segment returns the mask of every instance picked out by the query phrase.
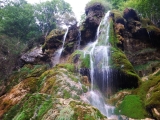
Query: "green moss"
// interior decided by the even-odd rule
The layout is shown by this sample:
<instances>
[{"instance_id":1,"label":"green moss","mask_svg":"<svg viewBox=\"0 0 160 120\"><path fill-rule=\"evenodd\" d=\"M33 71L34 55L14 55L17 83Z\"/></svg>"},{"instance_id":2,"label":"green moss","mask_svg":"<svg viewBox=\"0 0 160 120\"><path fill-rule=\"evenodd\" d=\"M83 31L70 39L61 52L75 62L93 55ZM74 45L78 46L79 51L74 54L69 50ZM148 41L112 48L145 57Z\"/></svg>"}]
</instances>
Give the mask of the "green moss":
<instances>
[{"instance_id":1,"label":"green moss","mask_svg":"<svg viewBox=\"0 0 160 120\"><path fill-rule=\"evenodd\" d=\"M112 68L121 70L123 72L127 75L129 75L135 77L139 80L140 79L136 73L132 65L128 60L124 53L123 54L121 50L118 50L112 47L111 50L112 54L111 55L111 59L110 63L112 67Z\"/></svg>"},{"instance_id":2,"label":"green moss","mask_svg":"<svg viewBox=\"0 0 160 120\"><path fill-rule=\"evenodd\" d=\"M39 77L42 73L48 69L48 65L32 65L28 64L26 65L17 71L13 72L15 73L9 77L8 81L10 81L9 84L10 85L7 85L6 91L8 91L14 86L20 82L30 77Z\"/></svg>"},{"instance_id":3,"label":"green moss","mask_svg":"<svg viewBox=\"0 0 160 120\"><path fill-rule=\"evenodd\" d=\"M138 95L143 99L147 108L151 108L155 106L159 106L160 104L160 100L159 102L160 96L159 98L160 94L159 92L160 90L160 74L156 74L154 75L149 77L149 80L148 80L144 82L143 83L137 90ZM149 99L144 99L147 97Z\"/></svg>"},{"instance_id":4,"label":"green moss","mask_svg":"<svg viewBox=\"0 0 160 120\"><path fill-rule=\"evenodd\" d=\"M46 112L52 107L52 102L51 98L47 95L39 94L34 94L32 95L28 94L21 102L10 109L4 117L4 120L28 120L32 118L33 119L41 119Z\"/></svg>"},{"instance_id":5,"label":"green moss","mask_svg":"<svg viewBox=\"0 0 160 120\"><path fill-rule=\"evenodd\" d=\"M110 13L114 13L114 19L115 21L119 19L124 19L123 16L122 12L118 10L114 9L110 11L112 12Z\"/></svg>"},{"instance_id":6,"label":"green moss","mask_svg":"<svg viewBox=\"0 0 160 120\"><path fill-rule=\"evenodd\" d=\"M72 74L71 76L70 74L68 75L71 79L71 80L77 83L78 83L79 79L77 78L75 78L77 77Z\"/></svg>"},{"instance_id":7,"label":"green moss","mask_svg":"<svg viewBox=\"0 0 160 120\"><path fill-rule=\"evenodd\" d=\"M68 92L70 91L64 90L63 93L64 98L67 99L71 97L70 93Z\"/></svg>"},{"instance_id":8,"label":"green moss","mask_svg":"<svg viewBox=\"0 0 160 120\"><path fill-rule=\"evenodd\" d=\"M142 100L138 97L140 96L134 95L126 95L124 99L120 105L117 109L116 111L120 114L125 115L128 117L134 118L137 119L142 119L147 117L148 116L146 110L145 112L145 107Z\"/></svg>"},{"instance_id":9,"label":"green moss","mask_svg":"<svg viewBox=\"0 0 160 120\"><path fill-rule=\"evenodd\" d=\"M156 107L160 106L160 100L159 102L160 96L160 74L158 73L156 74L151 74L148 79L148 80L143 82L138 89L136 89L135 93L137 93L143 101L143 103L144 103L147 110L149 110L149 114L150 114L150 110Z\"/></svg>"},{"instance_id":10,"label":"green moss","mask_svg":"<svg viewBox=\"0 0 160 120\"><path fill-rule=\"evenodd\" d=\"M96 120L100 119L102 120L106 118L106 117L101 114L99 110L88 105L84 103L76 101L71 101L69 104L72 109L74 110L74 114L73 116L74 120L80 119L78 120Z\"/></svg>"},{"instance_id":11,"label":"green moss","mask_svg":"<svg viewBox=\"0 0 160 120\"><path fill-rule=\"evenodd\" d=\"M56 38L56 37L60 36L64 37L63 36L65 33L66 32L61 30L55 29L53 30L52 30L46 38L46 41L48 41L52 38Z\"/></svg>"},{"instance_id":12,"label":"green moss","mask_svg":"<svg viewBox=\"0 0 160 120\"><path fill-rule=\"evenodd\" d=\"M84 68L82 67L86 68L90 68L90 55L88 54L87 53L85 57L83 57L81 56L80 58L82 62L81 63L81 67Z\"/></svg>"},{"instance_id":13,"label":"green moss","mask_svg":"<svg viewBox=\"0 0 160 120\"><path fill-rule=\"evenodd\" d=\"M152 31L160 33L160 29L158 28L154 25L148 25L146 28L148 32Z\"/></svg>"},{"instance_id":14,"label":"green moss","mask_svg":"<svg viewBox=\"0 0 160 120\"><path fill-rule=\"evenodd\" d=\"M88 90L85 85L82 85L83 92L86 93Z\"/></svg>"},{"instance_id":15,"label":"green moss","mask_svg":"<svg viewBox=\"0 0 160 120\"><path fill-rule=\"evenodd\" d=\"M60 112L60 113L56 118L56 120L75 120L73 117L74 113L73 109L70 107L65 107L67 108L63 108Z\"/></svg>"},{"instance_id":16,"label":"green moss","mask_svg":"<svg viewBox=\"0 0 160 120\"><path fill-rule=\"evenodd\" d=\"M148 32L152 31L159 32L160 32L160 29L154 25L151 21L152 20L146 19L141 19L142 27L147 29Z\"/></svg>"},{"instance_id":17,"label":"green moss","mask_svg":"<svg viewBox=\"0 0 160 120\"><path fill-rule=\"evenodd\" d=\"M152 24L151 20L143 18L141 19L140 20L140 21L142 25L142 27L145 27L149 25L153 25L153 22Z\"/></svg>"},{"instance_id":18,"label":"green moss","mask_svg":"<svg viewBox=\"0 0 160 120\"><path fill-rule=\"evenodd\" d=\"M74 46L74 42L69 42L67 45L67 47L73 47Z\"/></svg>"},{"instance_id":19,"label":"green moss","mask_svg":"<svg viewBox=\"0 0 160 120\"><path fill-rule=\"evenodd\" d=\"M57 68L58 67L61 68L65 68L66 69L70 72L74 72L75 70L74 64L70 63L67 63L63 64L58 64Z\"/></svg>"},{"instance_id":20,"label":"green moss","mask_svg":"<svg viewBox=\"0 0 160 120\"><path fill-rule=\"evenodd\" d=\"M79 59L81 63L79 67L82 68L90 68L90 55L88 54L86 54L83 52L85 51L77 50L71 55L71 58L70 56L69 61L73 63L74 60L77 56L78 58ZM86 55L84 57L84 54Z\"/></svg>"},{"instance_id":21,"label":"green moss","mask_svg":"<svg viewBox=\"0 0 160 120\"><path fill-rule=\"evenodd\" d=\"M148 61L147 63L134 66L135 70L138 72L139 71L152 69L152 67L155 67L160 66L160 61Z\"/></svg>"}]
</instances>

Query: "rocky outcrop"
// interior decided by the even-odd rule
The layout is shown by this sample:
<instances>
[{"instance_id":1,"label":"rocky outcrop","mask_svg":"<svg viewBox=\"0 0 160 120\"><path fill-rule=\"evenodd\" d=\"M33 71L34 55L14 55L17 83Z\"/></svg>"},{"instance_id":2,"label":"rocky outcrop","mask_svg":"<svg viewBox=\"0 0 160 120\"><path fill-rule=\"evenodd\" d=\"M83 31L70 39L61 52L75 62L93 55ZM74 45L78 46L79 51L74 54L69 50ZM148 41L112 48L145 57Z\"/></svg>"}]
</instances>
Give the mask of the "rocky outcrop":
<instances>
[{"instance_id":1,"label":"rocky outcrop","mask_svg":"<svg viewBox=\"0 0 160 120\"><path fill-rule=\"evenodd\" d=\"M43 53L49 54L48 55L50 59L53 59L56 52L56 51L62 47L65 32L67 32L65 40L64 47L62 53L62 57L60 58L64 59L60 61L66 61L66 56L70 55L73 51L80 48L80 46L82 47L91 41L94 41L96 36L97 29L100 23L103 16L104 16L104 12L105 8L100 4L98 3L94 5L87 7L85 11L86 15L86 19L85 20L80 27L80 28L75 24L76 25L71 25L68 29L68 33L67 31L55 29L51 31L49 35L47 36L44 44L42 48Z\"/></svg>"},{"instance_id":2,"label":"rocky outcrop","mask_svg":"<svg viewBox=\"0 0 160 120\"><path fill-rule=\"evenodd\" d=\"M20 71L16 73L10 77L6 84L8 84L5 86L7 86L5 90L5 94L2 96L0 98L1 103L0 104L0 119L2 119L2 117L9 109L15 105L25 97L28 93L32 93L37 91L38 89L39 84L41 80L37 78L43 73L43 72L47 70L47 66L40 66L42 65L37 66L27 65L29 66L25 66L19 70Z\"/></svg>"},{"instance_id":3,"label":"rocky outcrop","mask_svg":"<svg viewBox=\"0 0 160 120\"><path fill-rule=\"evenodd\" d=\"M74 71L74 67L70 64L59 64L59 65L49 70L43 69L44 66L34 66L28 65L30 66L24 67L16 74L12 76L12 83L17 82L17 84L12 84L6 94L0 97L0 119L7 120L14 118L15 119L21 118L22 119L31 119L29 118L41 120L42 119L63 119L61 118L70 119L78 119L83 120L83 118L97 120L95 119L107 120L107 118L100 113L96 108L83 102L83 93L87 92L88 88L84 85L79 83L78 80L80 79L79 76L75 76L73 72ZM17 78L17 74L19 76L23 74L25 75L20 77L20 82L18 82L13 80ZM29 71L31 67L34 67L33 70ZM28 71L27 75L24 73ZM64 74L67 73L69 74Z\"/></svg>"},{"instance_id":4,"label":"rocky outcrop","mask_svg":"<svg viewBox=\"0 0 160 120\"><path fill-rule=\"evenodd\" d=\"M160 82L160 69L156 70L152 75L151 73L148 77L147 75L145 78L142 79L147 79L147 80L143 82L141 86L138 88L137 93L141 98L143 100L144 100L145 105L146 109L152 118L159 120L160 118L160 101L159 103L160 96L159 98L160 94L159 92L160 90L160 86L159 88Z\"/></svg>"},{"instance_id":5,"label":"rocky outcrop","mask_svg":"<svg viewBox=\"0 0 160 120\"><path fill-rule=\"evenodd\" d=\"M124 106L128 103L127 102L131 103L131 99L129 98L136 99L132 103L135 109L136 104L142 107L138 109L140 110L141 108L141 113L145 113L143 117L145 116L150 117L156 119L160 119L159 102L158 103L159 95L159 77L160 57L159 40L160 29L155 26L150 20L140 18L133 9L127 9L129 8L125 9L123 13L117 13L117 11L112 11L112 16L114 20L115 32L117 33L117 37L119 41L118 45L125 53L127 57L134 67L137 73L141 76L143 81L140 85L137 90L133 91L132 95L125 95L126 97L123 96L123 100L117 103L120 103L120 105L117 105L121 113L119 114L123 114L129 116L127 112L132 108L127 107L129 106ZM112 100L116 99L115 96L110 100L113 102ZM136 117L138 116L138 112L135 116ZM122 22L122 19L124 19L124 22ZM119 19L121 20L116 20ZM132 112L134 111L133 109ZM147 115L146 113L147 110Z\"/></svg>"},{"instance_id":6,"label":"rocky outcrop","mask_svg":"<svg viewBox=\"0 0 160 120\"><path fill-rule=\"evenodd\" d=\"M80 28L81 32L81 36L82 42L81 40L81 45L84 45L91 41L94 41L96 36L95 37L97 30L97 29L100 23L103 16L104 16L105 8L99 3L95 3L97 4L94 4L90 6L86 7L85 11L86 17L85 21L81 24L83 25L79 27L82 27Z\"/></svg>"},{"instance_id":7,"label":"rocky outcrop","mask_svg":"<svg viewBox=\"0 0 160 120\"><path fill-rule=\"evenodd\" d=\"M42 47L34 47L34 48L23 54L22 55L20 59L23 63L24 64L46 64L50 62L49 56L46 54L42 53Z\"/></svg>"},{"instance_id":8,"label":"rocky outcrop","mask_svg":"<svg viewBox=\"0 0 160 120\"><path fill-rule=\"evenodd\" d=\"M113 10L112 13L113 18L114 20L115 30L117 34L117 37L119 40L118 46L123 50L127 56L127 57L134 67L139 75L142 76L144 76L153 72L158 68L160 59L160 48L159 50L160 42L159 43L160 35L160 29L155 26L150 20L146 19L140 19L140 18L136 12L132 9L126 8L123 13ZM123 19L123 23L122 21Z\"/></svg>"},{"instance_id":9,"label":"rocky outcrop","mask_svg":"<svg viewBox=\"0 0 160 120\"><path fill-rule=\"evenodd\" d=\"M56 29L52 30L48 36L46 38L45 43L42 48L42 52L48 55L51 61L54 57L54 56L58 49L62 48L63 42L63 41L65 41L64 44L62 54L62 58L66 60L66 56L72 53L75 49L79 48L80 44L81 36L79 29L76 24L74 25L73 25L66 29L69 29L67 30L60 30ZM66 33L66 37L65 40L64 40L64 36Z\"/></svg>"}]
</instances>

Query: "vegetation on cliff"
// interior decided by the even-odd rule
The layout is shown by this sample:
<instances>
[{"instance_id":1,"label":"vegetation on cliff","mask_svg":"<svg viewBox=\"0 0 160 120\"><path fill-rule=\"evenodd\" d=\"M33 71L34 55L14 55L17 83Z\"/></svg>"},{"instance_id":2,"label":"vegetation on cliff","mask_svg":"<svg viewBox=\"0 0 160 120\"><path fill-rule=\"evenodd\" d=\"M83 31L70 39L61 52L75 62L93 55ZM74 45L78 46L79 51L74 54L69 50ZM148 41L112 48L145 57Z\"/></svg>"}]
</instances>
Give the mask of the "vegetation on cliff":
<instances>
[{"instance_id":1,"label":"vegetation on cliff","mask_svg":"<svg viewBox=\"0 0 160 120\"><path fill-rule=\"evenodd\" d=\"M158 11L160 10L159 3L159 1L157 0L152 1L148 0L142 1L144 0L106 0L104 1L109 1L111 4L113 9L117 9L124 10L126 8L132 8L138 11L138 12L141 16L142 17L148 18L158 26L159 26L159 22L160 18L159 15L160 15Z\"/></svg>"}]
</instances>

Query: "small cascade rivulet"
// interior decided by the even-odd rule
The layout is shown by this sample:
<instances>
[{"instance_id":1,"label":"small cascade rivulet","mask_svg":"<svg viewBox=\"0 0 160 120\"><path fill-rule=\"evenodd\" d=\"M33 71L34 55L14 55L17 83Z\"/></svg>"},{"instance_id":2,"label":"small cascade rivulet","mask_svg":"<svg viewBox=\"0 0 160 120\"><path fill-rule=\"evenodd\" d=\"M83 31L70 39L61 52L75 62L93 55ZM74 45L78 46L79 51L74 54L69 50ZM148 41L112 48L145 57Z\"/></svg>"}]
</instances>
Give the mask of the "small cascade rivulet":
<instances>
[{"instance_id":1,"label":"small cascade rivulet","mask_svg":"<svg viewBox=\"0 0 160 120\"><path fill-rule=\"evenodd\" d=\"M68 30L68 27L63 37L62 45L58 50L54 52L52 60L52 65L54 66L60 62L61 55L63 51L65 42L68 32L69 28Z\"/></svg>"},{"instance_id":2,"label":"small cascade rivulet","mask_svg":"<svg viewBox=\"0 0 160 120\"><path fill-rule=\"evenodd\" d=\"M109 75L110 71L109 60L110 52L109 33L110 25L109 20L109 16L110 12L107 12L104 18L101 22L97 30L96 40L92 43L88 44L83 52L84 52L84 56L85 58L88 54L89 55L90 61L90 71L91 89L87 94L87 98L90 103L91 104L100 110L101 112L102 113L109 118L113 113L114 107L112 106L107 105L103 96L104 95L107 97L109 97L110 90L109 87L110 87L112 83L110 81ZM98 89L97 90L97 85L100 88Z\"/></svg>"},{"instance_id":3,"label":"small cascade rivulet","mask_svg":"<svg viewBox=\"0 0 160 120\"><path fill-rule=\"evenodd\" d=\"M78 34L78 39L77 48L79 51L80 47L81 37L81 32L80 30Z\"/></svg>"}]
</instances>

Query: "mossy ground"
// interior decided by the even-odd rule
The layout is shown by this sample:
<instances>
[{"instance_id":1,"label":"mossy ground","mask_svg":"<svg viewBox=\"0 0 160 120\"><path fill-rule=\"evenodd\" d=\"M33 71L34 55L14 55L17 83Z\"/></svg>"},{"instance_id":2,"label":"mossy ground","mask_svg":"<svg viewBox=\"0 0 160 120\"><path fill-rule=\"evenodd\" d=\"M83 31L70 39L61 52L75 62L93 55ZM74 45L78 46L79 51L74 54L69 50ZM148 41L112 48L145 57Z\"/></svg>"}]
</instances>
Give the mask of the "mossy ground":
<instances>
[{"instance_id":1,"label":"mossy ground","mask_svg":"<svg viewBox=\"0 0 160 120\"><path fill-rule=\"evenodd\" d=\"M49 95L45 94L36 93L34 94L28 94L21 102L10 109L6 115L5 113L4 120L14 119L12 120L26 120L30 119L35 120L46 120L47 118L51 118L57 120L78 120L76 119L83 120L98 120L96 119L106 120L106 117L101 114L97 109L89 105L79 101L76 101L72 99L64 100L66 99L61 99L53 98ZM54 110L54 112L50 112L53 110Z\"/></svg>"},{"instance_id":2,"label":"mossy ground","mask_svg":"<svg viewBox=\"0 0 160 120\"><path fill-rule=\"evenodd\" d=\"M9 84L7 86L6 91L8 91L15 85L27 78L32 77L39 77L42 73L48 69L48 65L32 65L28 64L26 65L17 71L16 71L10 76L8 80L9 82Z\"/></svg>"},{"instance_id":3,"label":"mossy ground","mask_svg":"<svg viewBox=\"0 0 160 120\"><path fill-rule=\"evenodd\" d=\"M158 68L160 65L160 61L149 61L145 64L142 64L134 66L134 67L137 72L140 71L146 70L144 71L151 69L152 70L153 66L154 68ZM153 71L153 72L154 72L155 71ZM152 72L152 71L151 71L151 72Z\"/></svg>"},{"instance_id":4,"label":"mossy ground","mask_svg":"<svg viewBox=\"0 0 160 120\"><path fill-rule=\"evenodd\" d=\"M116 110L116 111L118 114L127 115L125 116L137 119L143 119L147 117L148 117L146 110L145 112L145 107L143 101L138 97L140 96L134 95L128 95L125 97L124 98L122 102Z\"/></svg>"},{"instance_id":5,"label":"mossy ground","mask_svg":"<svg viewBox=\"0 0 160 120\"><path fill-rule=\"evenodd\" d=\"M159 108L160 104L160 100L159 102L160 96L160 92L159 94L160 88L160 70L157 71L157 72L150 75L149 76L147 81L143 81L140 86L136 89L133 89L130 95L125 95L125 96L122 101L118 106L116 109L116 113L118 114L122 114L132 118L141 119L145 118L150 117L153 115L150 110L157 107ZM154 115L155 118L158 115Z\"/></svg>"},{"instance_id":6,"label":"mossy ground","mask_svg":"<svg viewBox=\"0 0 160 120\"><path fill-rule=\"evenodd\" d=\"M160 72L158 72L154 75L150 75L147 81L144 81L140 87L136 90L137 93L145 103L146 107L151 108L154 106L159 106L160 104L159 99L160 99L159 95L160 97L159 89L160 91L160 86L159 88L160 82Z\"/></svg>"},{"instance_id":7,"label":"mossy ground","mask_svg":"<svg viewBox=\"0 0 160 120\"><path fill-rule=\"evenodd\" d=\"M76 50L71 56L69 59L69 62L74 63L74 60L78 58L78 59L80 63L78 67L79 68L90 68L90 55L86 53L84 52L86 51L80 50Z\"/></svg>"},{"instance_id":8,"label":"mossy ground","mask_svg":"<svg viewBox=\"0 0 160 120\"><path fill-rule=\"evenodd\" d=\"M147 29L148 32L152 31L157 32L159 33L160 31L160 29L154 25L151 21L152 20L147 19L143 19L145 18L141 19L142 27Z\"/></svg>"},{"instance_id":9,"label":"mossy ground","mask_svg":"<svg viewBox=\"0 0 160 120\"><path fill-rule=\"evenodd\" d=\"M28 119L38 120L38 119L40 120L47 110L52 107L52 101L50 96L41 94L32 94L34 95L28 94L21 102L10 109L6 115L5 113L4 120L10 120L8 119L17 120L30 120Z\"/></svg>"},{"instance_id":10,"label":"mossy ground","mask_svg":"<svg viewBox=\"0 0 160 120\"><path fill-rule=\"evenodd\" d=\"M74 65L70 64L59 64L53 68L44 72L38 78L38 76L40 72L34 72L29 72L31 73L35 73L31 75L30 74L26 75L29 76L24 80L23 80L21 84L23 83L22 88L25 90L29 90L29 94L24 97L22 101L21 99L17 105L14 104L9 106L11 107L6 109L9 109L5 111L9 111L7 112L4 117L5 120L12 118L16 120L20 120L35 119L40 120L44 114L49 108L54 106L50 106L52 102L51 98L61 98L68 99L72 98L76 100L80 100L80 96L81 96L83 92L88 92L84 90L88 89L83 85L81 86L78 82L80 78L73 73L74 71ZM22 69L27 69L28 71L28 68L24 68ZM34 74L37 73L38 75Z\"/></svg>"},{"instance_id":11,"label":"mossy ground","mask_svg":"<svg viewBox=\"0 0 160 120\"><path fill-rule=\"evenodd\" d=\"M114 13L114 20L117 21L119 19L123 19L124 21L123 14L121 12L115 9L111 10L111 13Z\"/></svg>"}]
</instances>

